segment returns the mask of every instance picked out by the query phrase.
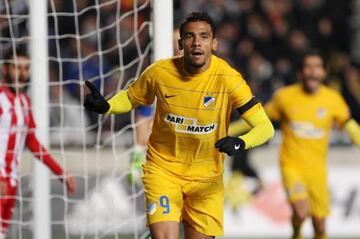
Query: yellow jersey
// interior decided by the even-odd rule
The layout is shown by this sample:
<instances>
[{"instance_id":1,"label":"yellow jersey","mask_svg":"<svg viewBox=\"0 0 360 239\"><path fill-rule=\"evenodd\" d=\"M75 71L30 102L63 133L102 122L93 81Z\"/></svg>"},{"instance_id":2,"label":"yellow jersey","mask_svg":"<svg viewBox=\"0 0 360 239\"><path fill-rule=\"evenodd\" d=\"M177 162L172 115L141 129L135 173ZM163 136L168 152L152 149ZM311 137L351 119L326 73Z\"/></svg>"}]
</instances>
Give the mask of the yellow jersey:
<instances>
[{"instance_id":1,"label":"yellow jersey","mask_svg":"<svg viewBox=\"0 0 360 239\"><path fill-rule=\"evenodd\" d=\"M326 86L322 85L317 93L313 94L308 94L303 90L302 85L299 83L278 90L274 95L272 99L265 107L267 113L270 119L281 122L282 141L280 149L280 162L282 166L310 167L317 166L325 167L329 139L329 134L335 122L341 126L350 118L348 107L340 94Z\"/></svg>"},{"instance_id":2,"label":"yellow jersey","mask_svg":"<svg viewBox=\"0 0 360 239\"><path fill-rule=\"evenodd\" d=\"M216 141L226 136L232 110L242 106L251 100L253 96L250 89L240 73L227 64L224 60L212 55L209 69L199 74L190 74L184 71L182 56L158 61L147 68L136 81L129 86L128 93L130 101L145 105L151 105L157 98L153 127L148 143L147 162L154 164L172 175L186 179L210 181L215 179L223 174L223 155L214 146Z\"/></svg>"}]
</instances>

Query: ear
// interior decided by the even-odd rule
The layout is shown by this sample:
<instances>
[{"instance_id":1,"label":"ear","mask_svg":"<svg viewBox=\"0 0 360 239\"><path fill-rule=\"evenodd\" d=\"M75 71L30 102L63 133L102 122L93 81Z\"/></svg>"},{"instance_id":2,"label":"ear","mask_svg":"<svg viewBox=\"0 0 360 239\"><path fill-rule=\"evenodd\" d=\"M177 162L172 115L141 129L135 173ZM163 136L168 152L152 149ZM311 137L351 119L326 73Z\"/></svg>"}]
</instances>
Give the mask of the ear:
<instances>
[{"instance_id":1,"label":"ear","mask_svg":"<svg viewBox=\"0 0 360 239\"><path fill-rule=\"evenodd\" d=\"M214 38L212 44L212 50L215 51L218 49L218 42L217 38Z\"/></svg>"},{"instance_id":2,"label":"ear","mask_svg":"<svg viewBox=\"0 0 360 239\"><path fill-rule=\"evenodd\" d=\"M183 50L182 39L179 39L178 42L178 46L179 50Z\"/></svg>"}]
</instances>

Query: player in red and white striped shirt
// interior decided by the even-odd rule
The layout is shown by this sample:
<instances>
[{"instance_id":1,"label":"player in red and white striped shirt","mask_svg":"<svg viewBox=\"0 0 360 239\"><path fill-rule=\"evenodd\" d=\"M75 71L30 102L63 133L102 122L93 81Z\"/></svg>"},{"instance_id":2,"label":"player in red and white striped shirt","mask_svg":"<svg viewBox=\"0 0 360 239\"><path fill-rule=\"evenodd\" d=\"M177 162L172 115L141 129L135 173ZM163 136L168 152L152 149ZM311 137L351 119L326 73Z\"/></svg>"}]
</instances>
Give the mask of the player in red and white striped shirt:
<instances>
[{"instance_id":1,"label":"player in red and white striped shirt","mask_svg":"<svg viewBox=\"0 0 360 239\"><path fill-rule=\"evenodd\" d=\"M12 50L5 55L5 61L2 67L2 74L3 78L0 82L0 215L1 219L0 230L0 239L5 237L6 232L9 226L9 220L11 219L16 200L15 199L18 183L18 175L19 161L23 150L25 146L41 161L51 169L54 174L61 176L60 180L65 182L69 193L75 192L75 181L73 177L65 175L63 170L40 143L37 138L35 132L36 127L31 108L30 99L25 93L29 79L30 74L29 67L29 57L24 49L18 48L15 55Z\"/></svg>"}]
</instances>

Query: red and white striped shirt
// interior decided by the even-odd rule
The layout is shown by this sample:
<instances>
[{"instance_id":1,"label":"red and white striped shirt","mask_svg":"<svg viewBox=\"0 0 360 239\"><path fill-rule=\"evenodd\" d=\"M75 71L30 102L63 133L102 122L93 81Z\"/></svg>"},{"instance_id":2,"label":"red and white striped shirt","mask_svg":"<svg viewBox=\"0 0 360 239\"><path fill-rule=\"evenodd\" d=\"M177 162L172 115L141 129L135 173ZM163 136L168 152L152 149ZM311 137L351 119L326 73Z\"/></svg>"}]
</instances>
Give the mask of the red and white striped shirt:
<instances>
[{"instance_id":1,"label":"red and white striped shirt","mask_svg":"<svg viewBox=\"0 0 360 239\"><path fill-rule=\"evenodd\" d=\"M0 177L3 178L9 179L12 186L17 186L18 182L18 176L19 160L25 145L29 150L33 152L35 156L49 167L56 175L62 175L63 171L62 169L51 156L48 152L39 142L35 134L36 125L32 114L30 100L26 94L22 93L16 94L7 87L0 86Z\"/></svg>"}]
</instances>

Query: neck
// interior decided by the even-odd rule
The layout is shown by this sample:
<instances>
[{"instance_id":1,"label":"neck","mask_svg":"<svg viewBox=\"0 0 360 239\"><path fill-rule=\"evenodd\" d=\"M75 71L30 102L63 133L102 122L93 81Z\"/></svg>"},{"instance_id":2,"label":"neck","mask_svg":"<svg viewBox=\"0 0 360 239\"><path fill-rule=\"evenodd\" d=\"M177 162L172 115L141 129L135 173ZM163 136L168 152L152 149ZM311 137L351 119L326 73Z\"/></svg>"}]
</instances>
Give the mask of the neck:
<instances>
[{"instance_id":1,"label":"neck","mask_svg":"<svg viewBox=\"0 0 360 239\"><path fill-rule=\"evenodd\" d=\"M207 70L210 66L211 62L211 59L210 59L203 65L199 67L194 66L191 64L186 62L186 60L184 57L184 67L183 67L185 71L186 72L190 74L198 74L202 73Z\"/></svg>"},{"instance_id":2,"label":"neck","mask_svg":"<svg viewBox=\"0 0 360 239\"><path fill-rule=\"evenodd\" d=\"M302 85L303 91L307 94L312 95L316 94L318 92L320 88L320 86L316 88L312 89L308 88L303 84Z\"/></svg>"},{"instance_id":3,"label":"neck","mask_svg":"<svg viewBox=\"0 0 360 239\"><path fill-rule=\"evenodd\" d=\"M15 94L20 93L23 91L20 89L18 89L15 87L10 83L7 82L9 81L3 80L0 81L0 86L5 88L9 90L13 93Z\"/></svg>"}]
</instances>

